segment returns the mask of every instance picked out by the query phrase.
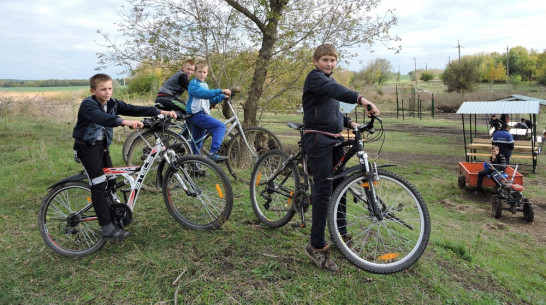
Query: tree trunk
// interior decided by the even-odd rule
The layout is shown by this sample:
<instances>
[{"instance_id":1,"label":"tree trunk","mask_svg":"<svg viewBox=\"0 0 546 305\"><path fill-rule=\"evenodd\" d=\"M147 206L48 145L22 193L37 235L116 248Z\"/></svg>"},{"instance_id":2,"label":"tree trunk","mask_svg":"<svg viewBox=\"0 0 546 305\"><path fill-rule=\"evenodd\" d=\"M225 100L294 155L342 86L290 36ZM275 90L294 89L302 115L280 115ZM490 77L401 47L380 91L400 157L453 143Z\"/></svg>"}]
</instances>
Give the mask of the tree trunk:
<instances>
[{"instance_id":1,"label":"tree trunk","mask_svg":"<svg viewBox=\"0 0 546 305\"><path fill-rule=\"evenodd\" d=\"M258 104L263 92L263 88L268 72L267 68L271 60L277 38L279 20L282 18L282 13L289 0L270 0L270 11L265 23L261 23L254 15L250 17L262 31L263 37L261 48L260 48L252 80L249 88L248 95L243 107L244 111L244 117L243 126L257 126L257 114ZM248 16L251 13L242 8L232 1L227 1L235 8L243 12Z\"/></svg>"}]
</instances>

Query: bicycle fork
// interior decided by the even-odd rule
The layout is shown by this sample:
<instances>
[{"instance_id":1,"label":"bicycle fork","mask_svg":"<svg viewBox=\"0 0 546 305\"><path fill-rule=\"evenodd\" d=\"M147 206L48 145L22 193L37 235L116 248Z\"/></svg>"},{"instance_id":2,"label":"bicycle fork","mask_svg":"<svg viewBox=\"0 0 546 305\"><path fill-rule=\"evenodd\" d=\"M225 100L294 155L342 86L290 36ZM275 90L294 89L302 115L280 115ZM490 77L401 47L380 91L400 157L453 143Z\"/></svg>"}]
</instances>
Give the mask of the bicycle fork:
<instances>
[{"instance_id":1,"label":"bicycle fork","mask_svg":"<svg viewBox=\"0 0 546 305\"><path fill-rule=\"evenodd\" d=\"M363 150L363 145L361 139L358 144L361 148L357 153L359 160L359 162L365 166L365 171L364 178L365 176L365 181L362 186L364 186L368 204L368 208L373 215L380 221L383 220L383 216L378 206L377 202L377 198L375 190L374 183L377 179L376 178L377 168L375 162L373 165L368 162L368 157L367 153Z\"/></svg>"}]
</instances>

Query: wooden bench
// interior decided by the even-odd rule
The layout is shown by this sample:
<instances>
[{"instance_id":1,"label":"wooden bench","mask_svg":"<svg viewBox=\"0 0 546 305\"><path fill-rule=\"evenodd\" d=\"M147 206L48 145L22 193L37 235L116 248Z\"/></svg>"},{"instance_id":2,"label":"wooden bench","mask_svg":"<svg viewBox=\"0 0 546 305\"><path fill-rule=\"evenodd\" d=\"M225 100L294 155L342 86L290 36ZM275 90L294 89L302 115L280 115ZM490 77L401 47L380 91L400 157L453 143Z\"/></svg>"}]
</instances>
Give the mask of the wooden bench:
<instances>
[{"instance_id":1,"label":"wooden bench","mask_svg":"<svg viewBox=\"0 0 546 305\"><path fill-rule=\"evenodd\" d=\"M536 159L536 156L528 155L517 155L512 154L510 157L510 159L518 158L521 159ZM492 155L489 153L477 153L467 152L466 155L469 156L489 157Z\"/></svg>"},{"instance_id":2,"label":"wooden bench","mask_svg":"<svg viewBox=\"0 0 546 305\"><path fill-rule=\"evenodd\" d=\"M531 141L521 141L517 140L519 141L514 141L514 147L513 152L517 153L510 156L510 160L517 159L521 159L532 160L533 164L533 171L534 173L536 168L537 162L537 156L541 151L538 146L533 147ZM467 161L473 160L475 161L477 157L482 157L486 158L490 157L491 139L475 138L472 143L466 145L467 152L466 153L466 157Z\"/></svg>"}]
</instances>

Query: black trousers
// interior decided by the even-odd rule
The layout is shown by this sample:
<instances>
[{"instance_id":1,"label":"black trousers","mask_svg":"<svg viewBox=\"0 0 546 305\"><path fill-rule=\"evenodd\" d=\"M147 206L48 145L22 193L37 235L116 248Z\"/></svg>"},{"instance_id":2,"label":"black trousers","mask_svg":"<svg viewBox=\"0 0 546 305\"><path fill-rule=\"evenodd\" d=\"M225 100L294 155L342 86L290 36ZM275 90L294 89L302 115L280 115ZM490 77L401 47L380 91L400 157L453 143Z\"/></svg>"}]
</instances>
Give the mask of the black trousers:
<instances>
[{"instance_id":1,"label":"black trousers","mask_svg":"<svg viewBox=\"0 0 546 305\"><path fill-rule=\"evenodd\" d=\"M99 224L102 226L111 223L110 209L106 197L106 190L108 186L112 187L115 183L115 179L107 180L103 170L104 167L113 167L109 151L105 139L92 145L76 143L73 148L77 151L77 156L81 161L88 175L91 192L92 203L98 218Z\"/></svg>"},{"instance_id":2,"label":"black trousers","mask_svg":"<svg viewBox=\"0 0 546 305\"><path fill-rule=\"evenodd\" d=\"M157 96L154 103L158 103L163 105L165 109L166 110L170 111L171 110L180 111L184 113L186 112L186 103L178 98L174 96L168 95L164 95L160 96Z\"/></svg>"},{"instance_id":3,"label":"black trousers","mask_svg":"<svg viewBox=\"0 0 546 305\"><path fill-rule=\"evenodd\" d=\"M308 156L308 166L312 174L313 178L311 189L312 219L311 236L310 242L313 247L319 249L327 245L325 237L325 232L328 210L328 206L333 190L344 179L328 180L332 175L333 168L341 159L344 154L343 148L335 147L336 144L342 142L343 138L336 138L318 133L310 133L304 135L303 145L304 149ZM346 234L345 203L345 198L343 198L338 211L338 226L342 235Z\"/></svg>"}]
</instances>

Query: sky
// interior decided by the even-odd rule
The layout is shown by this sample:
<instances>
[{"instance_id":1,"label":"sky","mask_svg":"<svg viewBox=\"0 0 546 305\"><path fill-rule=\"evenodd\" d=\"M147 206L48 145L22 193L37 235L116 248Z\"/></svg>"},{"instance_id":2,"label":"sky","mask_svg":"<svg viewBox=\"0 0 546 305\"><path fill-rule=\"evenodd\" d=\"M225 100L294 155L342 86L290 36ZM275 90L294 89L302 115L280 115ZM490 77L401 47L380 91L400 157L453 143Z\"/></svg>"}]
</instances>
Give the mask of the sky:
<instances>
[{"instance_id":1,"label":"sky","mask_svg":"<svg viewBox=\"0 0 546 305\"><path fill-rule=\"evenodd\" d=\"M460 46L460 56L497 52L506 54L507 48L519 46L543 52L546 48L546 1L540 0L461 0L457 1L447 0L383 0L377 10L377 15L389 9L396 9L395 14L398 19L398 25L391 30L392 34L401 37L402 50L397 55L382 45L378 45L372 49L363 49L358 58L350 61L350 70L357 71L376 58L384 58L389 60L395 72L401 71L402 76L415 69L444 69L450 60L458 59Z\"/></svg>"},{"instance_id":2,"label":"sky","mask_svg":"<svg viewBox=\"0 0 546 305\"><path fill-rule=\"evenodd\" d=\"M388 8L396 9L395 14L398 18L398 25L391 30L391 34L400 36L402 49L397 55L379 43L372 49L361 48L359 57L350 60L349 70L357 71L376 58L386 58L391 64L394 71L406 74L414 69L444 69L448 61L458 58L459 44L461 56L495 52L506 53L507 47L521 46L541 52L546 49L546 1L540 0L488 0L461 0L457 1L437 0L383 0L374 13L381 16ZM0 0L0 79L38 80L43 79L86 79L97 73L98 59L96 53L104 50L104 39L97 32L97 28L116 37L117 32L116 22L120 22L118 12L125 0L96 0L92 1L76 0ZM122 68L112 65L101 71L115 78L123 77Z\"/></svg>"}]
</instances>

